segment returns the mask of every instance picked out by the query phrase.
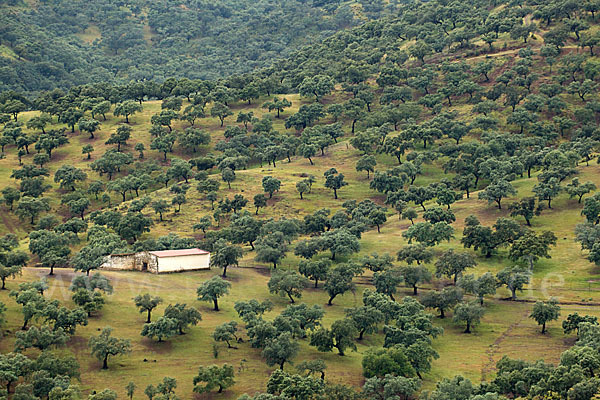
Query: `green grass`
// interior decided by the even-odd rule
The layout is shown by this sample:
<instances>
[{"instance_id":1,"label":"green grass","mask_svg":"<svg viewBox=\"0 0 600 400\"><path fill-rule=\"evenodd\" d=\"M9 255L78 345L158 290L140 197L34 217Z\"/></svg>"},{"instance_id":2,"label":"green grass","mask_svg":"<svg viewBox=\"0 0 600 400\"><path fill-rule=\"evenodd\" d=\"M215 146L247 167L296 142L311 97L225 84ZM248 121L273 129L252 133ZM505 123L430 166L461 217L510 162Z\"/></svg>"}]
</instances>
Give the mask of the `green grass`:
<instances>
[{"instance_id":1,"label":"green grass","mask_svg":"<svg viewBox=\"0 0 600 400\"><path fill-rule=\"evenodd\" d=\"M91 44L92 43L96 40L100 40L102 37L100 30L97 25L90 25L82 32L76 35L81 39L81 40L87 44Z\"/></svg>"},{"instance_id":2,"label":"green grass","mask_svg":"<svg viewBox=\"0 0 600 400\"><path fill-rule=\"evenodd\" d=\"M133 380L138 387L138 397L146 385L157 382L164 376L178 377L178 395L184 398L191 398L192 380L199 365L230 363L236 368L236 385L218 398L233 399L245 392L261 391L272 368L268 368L257 350L244 343L235 351L221 346L218 359L213 358L212 330L219 324L237 318L233 309L235 300L272 299L277 308L266 316L273 319L287 304L286 300L268 293L269 267L254 260L254 254L247 245L240 269L231 269L232 293L222 300L222 312L211 312L210 305L196 301L196 287L217 272L196 272L158 276L132 272L104 272L113 282L116 294L109 296L105 308L69 342L68 349L76 354L82 366L82 388L87 391L109 386L123 396L126 383ZM533 230L552 230L558 238L557 246L551 250L552 258L537 261L533 281L519 297L529 302L517 303L505 301L509 291L501 288L493 299L486 299L486 314L472 335L462 334L462 327L454 325L449 318L436 321L446 332L433 342L441 357L425 377L424 387L430 389L438 379L461 373L476 382L492 379L496 362L504 355L532 360L540 358L556 363L560 353L572 343L572 338L563 336L559 321L551 324L547 335L541 335L535 322L528 317L533 301L556 296L564 304L561 318L574 311L600 316L596 308L586 304L600 301L600 270L586 260L574 238L573 227L584 220L580 215L581 205L563 193L553 203L553 208L533 220ZM301 156L279 161L276 168L265 165L236 172L237 178L230 189L222 182L220 196L229 197L241 192L250 202L248 209L253 212L251 200L256 193L262 193L261 180L264 175L273 175L282 181L281 189L259 213L259 218L302 217L321 208L329 208L334 214L346 199L371 199L382 205L385 197L369 189L366 174L354 169L360 153L352 148L345 137L314 159L314 166ZM160 344L139 336L144 320L134 307L132 297L145 291L164 297L165 303L153 314L156 319L168 303L183 302L200 308L204 320L185 335ZM476 192L451 206L457 217L454 239L435 248L436 252L454 248L473 253L478 263L474 273L496 272L509 265L506 249L487 259L469 250L463 250L460 241L465 218L474 213L484 225L492 225L498 217L507 216L506 206L518 197L503 200L503 211L478 199ZM93 161L111 147L103 143L123 120L108 114L94 140L79 132L69 135L70 143L55 151L49 167L52 173L63 164L71 164L85 170L89 180L100 178L88 168L90 161L80 152L85 143L94 145ZM323 355L301 340L301 351L295 361L312 358L322 358L327 362L327 379L359 386L362 382L360 359L368 346L381 346L384 335L370 335L359 345L358 352L342 357L332 353ZM192 231L193 224L203 215L212 214L209 203L192 187L180 213L169 212L161 223L151 210L144 211L156 221L151 233L142 238L170 233L201 238L201 234ZM382 226L380 235L374 229L363 234L360 256L374 252L395 254L407 241L401 235L410 225L389 209L387 222ZM133 349L131 356L111 359L109 371L101 371L99 362L89 355L87 340L106 325L113 326L115 336L132 339ZM145 143L146 159L154 159L163 166L162 155L150 149L150 116L160 110L160 102L144 102L144 111L130 118L133 133L126 150L133 152L134 143ZM360 305L362 290L370 285L370 273L357 279L358 291L336 298L334 307L326 307L325 326L343 316L344 308ZM177 144L169 158L178 157L187 159L208 153L224 132L217 118L199 119L197 125L211 133L212 143L194 154L183 151ZM18 234L25 248L29 226L4 209L0 226L0 234L11 232ZM349 185L339 190L339 199L335 200L331 191L323 186L323 173L332 166L345 175ZM48 295L70 304L67 285L73 275L70 269L60 269ZM425 167L415 183L422 186L449 176L442 172L443 159ZM7 157L0 160L0 188L12 183L9 177L17 162L15 148L7 148ZM0 293L0 299L8 305L7 328L12 333L21 326L20 311L6 291ZM318 177L312 191L300 200L295 185L306 173ZM284 117L294 113L305 100L296 95L286 95L293 103L273 125L276 130L284 132ZM592 180L600 187L600 165L579 166L581 181ZM514 182L519 198L529 195L537 180L535 173L531 179L521 178ZM267 112L259 106L268 99L262 98L249 106L243 103L231 105L234 112L251 110L259 118ZM325 305L327 297L322 290L306 289L303 302ZM46 196L65 219L69 212L59 206L63 191L54 186ZM47 271L29 268L15 281L9 281L8 288L15 288L19 282L35 279ZM378 171L398 164L394 157L377 155ZM157 185L147 194L152 198L171 198L168 190ZM279 268L297 268L298 259L291 250ZM0 344L2 351L12 350L14 339L9 333ZM455 107L465 117L469 117L470 105L457 100ZM327 98L327 102L337 101L346 94L337 93ZM35 112L21 114L19 119L25 123ZM425 285L423 292L445 283L436 281L435 285ZM412 290L401 288L399 297L410 294ZM226 125L235 123L235 114L226 120ZM184 129L183 122L177 122L173 129ZM101 203L94 201L93 208L101 208ZM23 158L29 164L33 155ZM497 113L503 120L507 113ZM120 196L112 194L115 203ZM349 132L348 122L343 128Z\"/></svg>"},{"instance_id":3,"label":"green grass","mask_svg":"<svg viewBox=\"0 0 600 400\"><path fill-rule=\"evenodd\" d=\"M148 384L155 383L163 376L173 376L178 378L178 393L188 399L193 387L192 380L198 367L204 365L228 363L236 367L236 386L225 394L223 398L234 398L245 392L253 392L262 389L267 377L274 368L267 367L260 355L260 349L251 349L249 343L241 343L238 350L228 349L223 345L219 345L219 357L214 359L212 332L217 325L238 317L233 308L235 301L254 299L272 299L276 308L265 316L269 319L274 317L288 304L285 299L267 293L268 272L249 268L231 269L228 279L233 283L232 292L220 301L221 312L212 312L212 304L196 301L196 289L200 283L214 275L215 271L208 271L156 276L131 272L104 272L111 280L115 288L100 316L91 318L88 326L79 328L77 334L68 344L68 349L75 353L81 364L82 374L82 389L89 390L109 386L124 396L124 385L131 380L142 390ZM199 326L191 328L187 334L175 337L161 344L139 336L146 315L138 313L132 301L135 295L146 292L161 296L165 301L153 314L153 319L157 318L169 303L183 302L196 307L202 312L203 319ZM359 375L361 355L368 345L373 344L372 338L367 338L356 353L350 352L345 358L334 354L319 354L303 340L300 359L320 357L327 362L329 375L332 380L359 385L362 381ZM131 339L133 351L130 356L115 358L109 361L110 370L100 371L101 364L90 356L87 344L89 337L98 334L98 330L108 325L114 328L114 335ZM68 270L59 270L56 276L51 279L51 287L47 295L61 300L70 305L68 285L74 273ZM333 307L327 307L325 323L329 324L334 320L342 317L344 308L360 304L360 292L338 297ZM20 328L20 312L6 291L0 294L0 299L9 306L7 329L12 332ZM306 289L304 300L310 304L324 304L328 298L321 290ZM17 282L11 282L11 287L15 287L18 282L36 278L45 272L29 268ZM0 346L3 351L11 351L14 341L12 335L7 335ZM237 371L242 363L244 371Z\"/></svg>"},{"instance_id":4,"label":"green grass","mask_svg":"<svg viewBox=\"0 0 600 400\"><path fill-rule=\"evenodd\" d=\"M13 59L17 59L18 57L14 51L9 47L5 45L0 45L0 56L3 57Z\"/></svg>"}]
</instances>

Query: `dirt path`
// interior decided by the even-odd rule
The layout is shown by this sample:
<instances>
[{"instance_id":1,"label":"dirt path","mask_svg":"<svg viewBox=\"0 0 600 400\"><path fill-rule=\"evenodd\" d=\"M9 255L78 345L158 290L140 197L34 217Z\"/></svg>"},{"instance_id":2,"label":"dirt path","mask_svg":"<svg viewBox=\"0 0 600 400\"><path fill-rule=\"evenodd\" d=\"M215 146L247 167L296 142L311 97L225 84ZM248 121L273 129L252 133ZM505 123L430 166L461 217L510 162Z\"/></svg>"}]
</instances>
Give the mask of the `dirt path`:
<instances>
[{"instance_id":1,"label":"dirt path","mask_svg":"<svg viewBox=\"0 0 600 400\"><path fill-rule=\"evenodd\" d=\"M495 370L497 360L495 360L495 357L498 353L501 345L521 323L523 320L528 318L529 312L530 311L526 311L521 314L520 318L507 327L499 336L488 348L485 352L486 356L489 360L482 366L481 373L481 382L486 381L487 374L492 374Z\"/></svg>"},{"instance_id":2,"label":"dirt path","mask_svg":"<svg viewBox=\"0 0 600 400\"><path fill-rule=\"evenodd\" d=\"M17 229L12 219L9 217L7 213L0 213L0 215L2 219L2 223L4 226L8 233L16 233Z\"/></svg>"}]
</instances>

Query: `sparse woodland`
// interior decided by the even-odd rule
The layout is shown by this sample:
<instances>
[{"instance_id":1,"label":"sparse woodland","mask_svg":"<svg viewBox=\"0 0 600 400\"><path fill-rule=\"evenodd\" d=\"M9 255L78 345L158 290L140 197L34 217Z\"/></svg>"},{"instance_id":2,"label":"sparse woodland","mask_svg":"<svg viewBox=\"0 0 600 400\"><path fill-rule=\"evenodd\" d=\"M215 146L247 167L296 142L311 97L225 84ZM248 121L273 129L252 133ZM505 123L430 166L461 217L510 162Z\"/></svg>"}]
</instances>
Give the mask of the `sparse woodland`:
<instances>
[{"instance_id":1,"label":"sparse woodland","mask_svg":"<svg viewBox=\"0 0 600 400\"><path fill-rule=\"evenodd\" d=\"M12 1L1 5L0 54L0 235L1 397L18 399L175 399L179 398L274 399L592 399L600 393L600 311L600 191L600 96L599 1L358 1L219 2L218 6L201 1L103 1L88 6L76 1ZM107 254L199 247L211 252L211 270L162 275L100 270Z\"/></svg>"}]
</instances>

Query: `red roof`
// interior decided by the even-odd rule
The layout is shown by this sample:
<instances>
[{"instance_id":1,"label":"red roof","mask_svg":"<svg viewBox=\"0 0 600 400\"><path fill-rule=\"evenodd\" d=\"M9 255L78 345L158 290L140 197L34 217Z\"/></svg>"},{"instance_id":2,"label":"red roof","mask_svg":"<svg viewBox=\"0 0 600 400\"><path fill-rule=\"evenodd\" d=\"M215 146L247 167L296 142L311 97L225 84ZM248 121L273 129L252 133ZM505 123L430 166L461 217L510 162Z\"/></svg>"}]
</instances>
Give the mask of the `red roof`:
<instances>
[{"instance_id":1,"label":"red roof","mask_svg":"<svg viewBox=\"0 0 600 400\"><path fill-rule=\"evenodd\" d=\"M191 249L170 250L158 251L150 251L149 253L158 257L172 257L181 256L198 255L202 255L209 254L209 252L198 248L193 248Z\"/></svg>"}]
</instances>

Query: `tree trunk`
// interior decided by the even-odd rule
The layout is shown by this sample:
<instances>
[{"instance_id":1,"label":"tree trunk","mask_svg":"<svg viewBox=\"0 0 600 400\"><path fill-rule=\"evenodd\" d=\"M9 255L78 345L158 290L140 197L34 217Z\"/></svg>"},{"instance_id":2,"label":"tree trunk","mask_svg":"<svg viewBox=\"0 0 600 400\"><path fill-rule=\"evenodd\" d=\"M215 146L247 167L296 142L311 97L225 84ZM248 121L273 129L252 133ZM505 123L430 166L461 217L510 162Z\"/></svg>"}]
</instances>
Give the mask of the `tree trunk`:
<instances>
[{"instance_id":1,"label":"tree trunk","mask_svg":"<svg viewBox=\"0 0 600 400\"><path fill-rule=\"evenodd\" d=\"M464 333L471 333L470 326L470 322L467 322L466 329Z\"/></svg>"},{"instance_id":2,"label":"tree trunk","mask_svg":"<svg viewBox=\"0 0 600 400\"><path fill-rule=\"evenodd\" d=\"M331 307L333 299L337 296L334 295L332 297L331 295L328 301L328 305L330 305Z\"/></svg>"},{"instance_id":3,"label":"tree trunk","mask_svg":"<svg viewBox=\"0 0 600 400\"><path fill-rule=\"evenodd\" d=\"M530 271L533 271L534 264L533 263L533 258L531 255L528 259L529 267Z\"/></svg>"},{"instance_id":4,"label":"tree trunk","mask_svg":"<svg viewBox=\"0 0 600 400\"><path fill-rule=\"evenodd\" d=\"M109 354L105 355L103 362L103 366L102 369L108 369L108 365L107 361L108 359L108 355Z\"/></svg>"},{"instance_id":5,"label":"tree trunk","mask_svg":"<svg viewBox=\"0 0 600 400\"><path fill-rule=\"evenodd\" d=\"M214 300L213 298L214 306L214 311L219 311L218 305L218 301L216 297Z\"/></svg>"},{"instance_id":6,"label":"tree trunk","mask_svg":"<svg viewBox=\"0 0 600 400\"><path fill-rule=\"evenodd\" d=\"M147 319L146 323L151 323L151 311L153 310L148 309L147 312Z\"/></svg>"},{"instance_id":7,"label":"tree trunk","mask_svg":"<svg viewBox=\"0 0 600 400\"><path fill-rule=\"evenodd\" d=\"M416 285L414 285L413 288L413 295L415 295L415 297L418 293L418 289Z\"/></svg>"}]
</instances>

